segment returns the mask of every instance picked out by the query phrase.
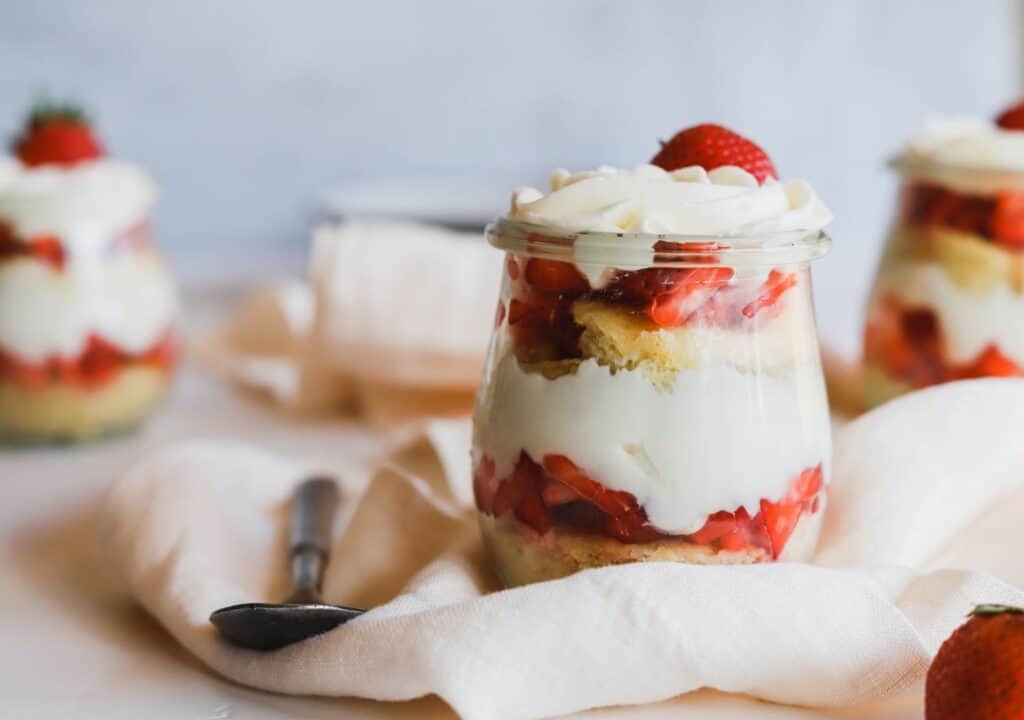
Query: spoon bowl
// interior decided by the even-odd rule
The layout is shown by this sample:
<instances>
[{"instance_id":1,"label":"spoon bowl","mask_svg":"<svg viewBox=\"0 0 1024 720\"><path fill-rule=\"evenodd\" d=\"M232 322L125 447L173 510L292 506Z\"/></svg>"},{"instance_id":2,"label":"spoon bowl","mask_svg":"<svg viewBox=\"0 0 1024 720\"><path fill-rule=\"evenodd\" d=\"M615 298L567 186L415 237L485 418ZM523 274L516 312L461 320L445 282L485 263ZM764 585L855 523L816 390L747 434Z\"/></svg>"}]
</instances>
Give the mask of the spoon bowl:
<instances>
[{"instance_id":1,"label":"spoon bowl","mask_svg":"<svg viewBox=\"0 0 1024 720\"><path fill-rule=\"evenodd\" d=\"M324 604L303 604L243 603L219 609L210 616L210 620L224 638L235 645L254 650L273 650L328 631L364 613L364 610L343 606Z\"/></svg>"},{"instance_id":2,"label":"spoon bowl","mask_svg":"<svg viewBox=\"0 0 1024 720\"><path fill-rule=\"evenodd\" d=\"M299 485L293 501L289 553L293 591L284 603L245 603L228 606L214 611L209 619L225 640L240 647L264 651L276 649L328 631L364 613L361 609L323 603L320 594L324 571L327 565L331 543L333 519L338 502L338 486L331 478L317 477L306 480Z\"/></svg>"}]
</instances>

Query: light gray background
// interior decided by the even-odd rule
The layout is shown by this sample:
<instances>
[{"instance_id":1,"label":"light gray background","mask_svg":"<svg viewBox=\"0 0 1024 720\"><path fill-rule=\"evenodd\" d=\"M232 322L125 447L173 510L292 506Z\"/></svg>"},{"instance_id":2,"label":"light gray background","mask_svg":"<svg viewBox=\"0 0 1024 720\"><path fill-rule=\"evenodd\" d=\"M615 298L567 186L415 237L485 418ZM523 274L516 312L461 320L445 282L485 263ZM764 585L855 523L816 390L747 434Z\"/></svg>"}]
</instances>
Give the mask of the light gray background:
<instances>
[{"instance_id":1,"label":"light gray background","mask_svg":"<svg viewBox=\"0 0 1024 720\"><path fill-rule=\"evenodd\" d=\"M882 163L931 112L993 113L1018 94L1017 8L1014 0L702 1L519 0L512 2L391 0L259 2L244 0L154 2L49 0L7 1L0 22L0 128L11 133L33 89L44 87L89 102L112 149L149 166L163 185L159 221L164 248L187 276L251 277L273 267L301 267L307 234L325 190L339 183L369 178L454 176L541 183L554 165L580 169L603 163L632 165L650 158L658 139L697 121L718 120L754 138L771 152L782 175L809 178L835 212L835 252L816 269L820 323L825 337L848 351L857 344L861 309L892 201L894 182ZM494 199L497 215L506 197Z\"/></svg>"}]
</instances>

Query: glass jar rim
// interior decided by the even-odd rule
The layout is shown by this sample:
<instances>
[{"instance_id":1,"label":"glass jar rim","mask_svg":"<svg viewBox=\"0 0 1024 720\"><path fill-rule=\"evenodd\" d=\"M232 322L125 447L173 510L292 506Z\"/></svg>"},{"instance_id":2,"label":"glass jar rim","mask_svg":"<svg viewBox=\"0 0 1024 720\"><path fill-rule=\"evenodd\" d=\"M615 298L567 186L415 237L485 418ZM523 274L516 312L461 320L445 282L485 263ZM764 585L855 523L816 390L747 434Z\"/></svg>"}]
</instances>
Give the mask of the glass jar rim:
<instances>
[{"instance_id":1,"label":"glass jar rim","mask_svg":"<svg viewBox=\"0 0 1024 720\"><path fill-rule=\"evenodd\" d=\"M779 265L810 262L826 255L831 247L831 237L822 229L800 229L751 233L689 234L573 230L529 223L502 216L487 225L484 233L493 247L518 254L573 261L577 244L582 240L586 243L588 262L604 263L603 254L610 265L625 268L662 267L687 267L715 265ZM713 254L713 262L709 263L709 254Z\"/></svg>"},{"instance_id":2,"label":"glass jar rim","mask_svg":"<svg viewBox=\"0 0 1024 720\"><path fill-rule=\"evenodd\" d=\"M963 163L921 158L909 158L904 155L896 155L889 158L886 164L891 169L903 176L930 178L942 184L954 174L961 180L953 185L959 185L977 183L982 186L1002 187L1024 189L1024 169L977 164Z\"/></svg>"}]
</instances>

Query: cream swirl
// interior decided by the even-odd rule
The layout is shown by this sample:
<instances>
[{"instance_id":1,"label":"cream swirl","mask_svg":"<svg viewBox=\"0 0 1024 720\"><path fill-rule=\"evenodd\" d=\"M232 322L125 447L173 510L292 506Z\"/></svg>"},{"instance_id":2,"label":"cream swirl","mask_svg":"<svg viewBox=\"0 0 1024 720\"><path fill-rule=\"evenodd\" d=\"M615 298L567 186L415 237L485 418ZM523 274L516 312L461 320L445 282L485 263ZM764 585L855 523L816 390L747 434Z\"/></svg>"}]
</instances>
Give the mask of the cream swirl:
<instances>
[{"instance_id":1,"label":"cream swirl","mask_svg":"<svg viewBox=\"0 0 1024 720\"><path fill-rule=\"evenodd\" d=\"M602 287L616 267L644 267L654 263L654 245L661 234L713 237L728 236L729 244L756 246L792 240L792 232L817 232L831 221L832 215L806 181L796 180L781 182L770 178L760 185L752 175L739 167L726 166L707 171L697 165L669 172L650 164L627 170L606 167L574 174L558 169L551 176L551 192L547 195L532 187L515 191L508 215L510 219L562 230L643 234L623 236L621 246L611 248L582 235L574 243L574 260L593 287Z\"/></svg>"},{"instance_id":2,"label":"cream swirl","mask_svg":"<svg viewBox=\"0 0 1024 720\"><path fill-rule=\"evenodd\" d=\"M56 234L70 254L97 252L113 237L146 217L156 200L156 186L148 174L137 166L120 160L104 158L67 167L54 166L26 167L14 158L0 159L0 220L13 226L15 233L24 237L41 234Z\"/></svg>"},{"instance_id":3,"label":"cream swirl","mask_svg":"<svg viewBox=\"0 0 1024 720\"><path fill-rule=\"evenodd\" d=\"M669 172L652 165L643 165L631 170L604 167L574 174L558 169L551 175L551 193L546 195L531 187L514 192L509 215L512 219L566 230L698 235L755 235L782 231L819 230L831 221L831 214L808 184L800 180L781 182L771 179L760 185L750 173L738 167L726 166L707 171L697 165Z\"/></svg>"},{"instance_id":4,"label":"cream swirl","mask_svg":"<svg viewBox=\"0 0 1024 720\"><path fill-rule=\"evenodd\" d=\"M990 121L980 118L962 117L932 118L923 130L910 140L903 152L895 161L896 166L911 176L926 178L963 192L979 194L993 194L1004 189L1024 189L1024 132L1002 128Z\"/></svg>"}]
</instances>

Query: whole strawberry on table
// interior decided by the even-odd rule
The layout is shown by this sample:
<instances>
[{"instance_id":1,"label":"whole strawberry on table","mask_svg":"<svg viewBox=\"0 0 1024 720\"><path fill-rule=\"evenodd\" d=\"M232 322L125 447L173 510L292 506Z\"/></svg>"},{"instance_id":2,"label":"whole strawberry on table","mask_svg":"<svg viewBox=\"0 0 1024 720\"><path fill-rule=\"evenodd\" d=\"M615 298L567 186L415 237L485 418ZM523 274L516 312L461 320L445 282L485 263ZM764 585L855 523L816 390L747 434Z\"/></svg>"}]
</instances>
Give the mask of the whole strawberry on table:
<instances>
[{"instance_id":1,"label":"whole strawberry on table","mask_svg":"<svg viewBox=\"0 0 1024 720\"><path fill-rule=\"evenodd\" d=\"M990 604L976 606L968 621L959 627L941 646L927 674L925 694L925 720L1011 720L1024 719L1024 609L1010 606Z\"/></svg>"}]
</instances>

